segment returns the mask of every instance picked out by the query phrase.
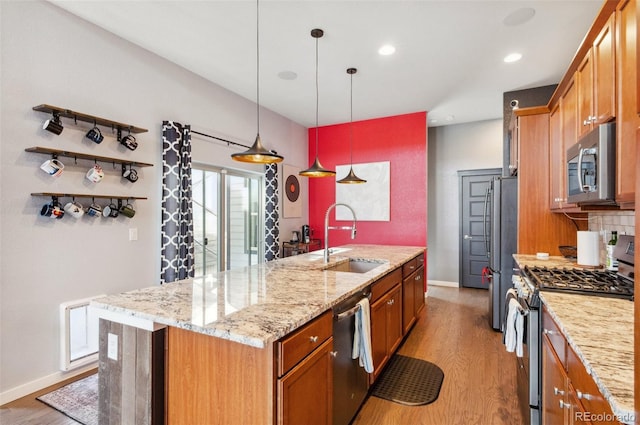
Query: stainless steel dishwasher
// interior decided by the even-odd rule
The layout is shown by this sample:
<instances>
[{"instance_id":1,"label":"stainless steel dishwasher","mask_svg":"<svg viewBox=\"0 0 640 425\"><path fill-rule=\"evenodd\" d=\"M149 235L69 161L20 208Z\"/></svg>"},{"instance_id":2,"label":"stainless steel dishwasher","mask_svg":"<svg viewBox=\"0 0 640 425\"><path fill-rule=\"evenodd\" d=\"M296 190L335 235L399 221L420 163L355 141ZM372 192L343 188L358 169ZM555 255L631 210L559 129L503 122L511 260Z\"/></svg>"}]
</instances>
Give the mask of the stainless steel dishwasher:
<instances>
[{"instance_id":1,"label":"stainless steel dishwasher","mask_svg":"<svg viewBox=\"0 0 640 425\"><path fill-rule=\"evenodd\" d=\"M347 425L352 421L367 395L369 387L369 374L360 366L358 359L352 359L352 351L355 329L355 315L359 307L357 303L365 297L370 297L370 288L368 287L364 290L360 291L333 308L333 327L334 349L335 353L333 375L333 425Z\"/></svg>"}]
</instances>

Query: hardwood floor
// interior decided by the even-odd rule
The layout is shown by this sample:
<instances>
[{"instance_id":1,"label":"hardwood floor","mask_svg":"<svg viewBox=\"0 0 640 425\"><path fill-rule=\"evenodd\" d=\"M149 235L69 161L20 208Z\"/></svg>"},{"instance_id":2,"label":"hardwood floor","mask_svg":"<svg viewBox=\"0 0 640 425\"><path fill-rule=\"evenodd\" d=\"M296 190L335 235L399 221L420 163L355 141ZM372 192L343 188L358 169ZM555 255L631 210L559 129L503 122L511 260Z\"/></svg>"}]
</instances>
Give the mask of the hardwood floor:
<instances>
[{"instance_id":1,"label":"hardwood floor","mask_svg":"<svg viewBox=\"0 0 640 425\"><path fill-rule=\"evenodd\" d=\"M491 330L488 324L487 305L487 291L474 289L463 289L431 286L426 309L411 333L397 353L430 361L443 369L445 376L439 397L434 403L424 406L406 406L369 396L352 425L420 425L424 424L443 425L451 424L472 425L518 425L522 424L516 393L516 368L514 355L505 351L500 334ZM34 398L53 389L49 388L0 407L0 424L29 425L43 424L58 425L77 425L77 423Z\"/></svg>"},{"instance_id":2,"label":"hardwood floor","mask_svg":"<svg viewBox=\"0 0 640 425\"><path fill-rule=\"evenodd\" d=\"M425 312L399 350L399 354L426 360L436 364L444 371L445 377L438 399L434 403L423 406L406 406L374 397L368 397L352 425L439 424L518 425L522 423L516 392L516 361L513 353L507 353L502 342L502 334L491 330L488 321L488 292L480 289L454 288L430 286Z\"/></svg>"}]
</instances>

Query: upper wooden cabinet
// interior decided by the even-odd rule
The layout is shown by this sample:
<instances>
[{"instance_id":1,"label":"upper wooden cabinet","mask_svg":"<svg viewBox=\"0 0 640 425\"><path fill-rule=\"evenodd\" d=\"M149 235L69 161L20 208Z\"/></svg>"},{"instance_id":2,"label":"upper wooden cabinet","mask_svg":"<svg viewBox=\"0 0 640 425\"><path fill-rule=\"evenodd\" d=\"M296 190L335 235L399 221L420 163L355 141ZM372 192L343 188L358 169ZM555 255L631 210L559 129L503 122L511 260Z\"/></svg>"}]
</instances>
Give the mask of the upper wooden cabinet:
<instances>
[{"instance_id":1,"label":"upper wooden cabinet","mask_svg":"<svg viewBox=\"0 0 640 425\"><path fill-rule=\"evenodd\" d=\"M618 96L617 100L616 143L616 200L622 208L634 209L635 193L635 176L636 172L635 161L636 148L635 141L636 130L640 125L640 120L637 109L638 72L637 67L638 56L637 51L637 0L629 0L620 2L616 11L616 36L618 41L616 53L617 67L617 88Z\"/></svg>"},{"instance_id":2,"label":"upper wooden cabinet","mask_svg":"<svg viewBox=\"0 0 640 425\"><path fill-rule=\"evenodd\" d=\"M610 121L615 117L615 46L615 14L611 14L605 25L595 39L591 48L580 63L576 72L576 79L578 87L578 138L592 129L594 125Z\"/></svg>"}]
</instances>

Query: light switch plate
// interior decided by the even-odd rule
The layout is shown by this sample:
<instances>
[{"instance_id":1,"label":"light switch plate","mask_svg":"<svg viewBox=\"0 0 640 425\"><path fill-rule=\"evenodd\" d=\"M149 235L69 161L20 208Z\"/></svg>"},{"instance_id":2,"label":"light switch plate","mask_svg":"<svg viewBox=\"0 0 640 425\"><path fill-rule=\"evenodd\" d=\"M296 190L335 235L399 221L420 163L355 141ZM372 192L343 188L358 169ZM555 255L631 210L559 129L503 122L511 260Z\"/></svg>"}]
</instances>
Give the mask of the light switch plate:
<instances>
[{"instance_id":1,"label":"light switch plate","mask_svg":"<svg viewBox=\"0 0 640 425\"><path fill-rule=\"evenodd\" d=\"M118 336L114 334L110 333L108 333L107 348L107 357L110 359L117 361L118 359Z\"/></svg>"},{"instance_id":2,"label":"light switch plate","mask_svg":"<svg viewBox=\"0 0 640 425\"><path fill-rule=\"evenodd\" d=\"M129 239L130 241L134 241L138 240L138 232L137 228L130 228L129 231Z\"/></svg>"}]
</instances>

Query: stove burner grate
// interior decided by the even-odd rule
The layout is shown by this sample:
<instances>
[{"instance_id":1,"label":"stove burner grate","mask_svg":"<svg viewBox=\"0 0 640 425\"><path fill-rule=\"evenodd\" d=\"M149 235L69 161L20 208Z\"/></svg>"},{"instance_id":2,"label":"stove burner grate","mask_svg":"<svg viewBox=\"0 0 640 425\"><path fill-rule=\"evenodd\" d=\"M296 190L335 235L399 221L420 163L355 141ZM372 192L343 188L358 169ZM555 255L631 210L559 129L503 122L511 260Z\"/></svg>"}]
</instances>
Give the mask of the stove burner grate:
<instances>
[{"instance_id":1,"label":"stove burner grate","mask_svg":"<svg viewBox=\"0 0 640 425\"><path fill-rule=\"evenodd\" d=\"M604 271L539 267L527 267L524 268L524 272L539 290L548 291L562 291L580 294L621 298L632 300L634 295L633 286L633 282L622 278L613 273Z\"/></svg>"}]
</instances>

